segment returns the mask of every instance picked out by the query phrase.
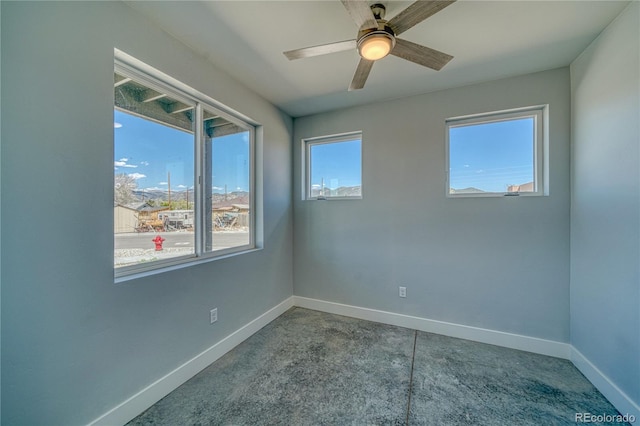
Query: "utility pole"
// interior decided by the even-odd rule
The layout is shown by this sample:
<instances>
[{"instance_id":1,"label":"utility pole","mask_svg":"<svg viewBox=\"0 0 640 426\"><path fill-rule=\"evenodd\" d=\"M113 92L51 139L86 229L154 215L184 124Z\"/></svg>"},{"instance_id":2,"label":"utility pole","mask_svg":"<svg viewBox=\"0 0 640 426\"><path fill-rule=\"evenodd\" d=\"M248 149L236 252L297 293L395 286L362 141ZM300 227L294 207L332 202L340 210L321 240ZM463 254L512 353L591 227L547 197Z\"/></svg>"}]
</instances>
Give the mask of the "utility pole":
<instances>
[{"instance_id":1,"label":"utility pole","mask_svg":"<svg viewBox=\"0 0 640 426\"><path fill-rule=\"evenodd\" d=\"M171 210L171 184L170 175L170 171L168 171L168 200L169 210Z\"/></svg>"}]
</instances>

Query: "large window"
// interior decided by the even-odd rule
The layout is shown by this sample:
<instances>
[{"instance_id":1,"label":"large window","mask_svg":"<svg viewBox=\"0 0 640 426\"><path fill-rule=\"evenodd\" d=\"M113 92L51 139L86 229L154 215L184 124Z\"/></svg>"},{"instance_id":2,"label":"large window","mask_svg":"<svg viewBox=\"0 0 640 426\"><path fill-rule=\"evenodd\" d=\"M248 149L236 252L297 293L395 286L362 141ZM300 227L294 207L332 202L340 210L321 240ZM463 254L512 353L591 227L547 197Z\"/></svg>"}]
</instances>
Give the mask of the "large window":
<instances>
[{"instance_id":1,"label":"large window","mask_svg":"<svg viewBox=\"0 0 640 426\"><path fill-rule=\"evenodd\" d=\"M446 121L448 170L447 179L447 195L454 197L463 196L544 195L543 173L544 167L544 106L525 109L450 119Z\"/></svg>"},{"instance_id":2,"label":"large window","mask_svg":"<svg viewBox=\"0 0 640 426\"><path fill-rule=\"evenodd\" d=\"M362 132L355 132L341 135L313 138L303 140L305 156L305 198L315 200L362 198Z\"/></svg>"},{"instance_id":3,"label":"large window","mask_svg":"<svg viewBox=\"0 0 640 426\"><path fill-rule=\"evenodd\" d=\"M114 265L116 278L189 262L244 251L255 247L254 164L255 126L210 98L116 51L114 91Z\"/></svg>"}]
</instances>

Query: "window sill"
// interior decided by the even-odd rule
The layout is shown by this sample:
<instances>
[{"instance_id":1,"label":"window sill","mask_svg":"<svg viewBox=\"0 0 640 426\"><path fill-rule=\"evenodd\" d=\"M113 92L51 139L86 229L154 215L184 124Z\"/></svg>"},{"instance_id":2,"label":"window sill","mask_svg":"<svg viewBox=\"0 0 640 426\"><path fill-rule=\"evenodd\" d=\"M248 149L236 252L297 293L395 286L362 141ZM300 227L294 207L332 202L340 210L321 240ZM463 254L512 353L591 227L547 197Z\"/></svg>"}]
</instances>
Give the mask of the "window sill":
<instances>
[{"instance_id":1,"label":"window sill","mask_svg":"<svg viewBox=\"0 0 640 426\"><path fill-rule=\"evenodd\" d=\"M544 193L536 192L531 192L527 193L469 193L453 194L447 193L445 198L453 198L451 199L460 198L509 198L532 197L543 197L549 195Z\"/></svg>"},{"instance_id":2,"label":"window sill","mask_svg":"<svg viewBox=\"0 0 640 426\"><path fill-rule=\"evenodd\" d=\"M349 197L337 197L311 198L307 198L303 201L329 201L350 200L360 200L364 197L360 196L353 196Z\"/></svg>"},{"instance_id":3,"label":"window sill","mask_svg":"<svg viewBox=\"0 0 640 426\"><path fill-rule=\"evenodd\" d=\"M176 270L178 270L216 261L263 250L261 246L240 251L224 254L217 256L205 256L197 258L191 258L178 260L174 263L148 270L128 273L125 275L116 275L113 281L117 284L139 279Z\"/></svg>"}]
</instances>

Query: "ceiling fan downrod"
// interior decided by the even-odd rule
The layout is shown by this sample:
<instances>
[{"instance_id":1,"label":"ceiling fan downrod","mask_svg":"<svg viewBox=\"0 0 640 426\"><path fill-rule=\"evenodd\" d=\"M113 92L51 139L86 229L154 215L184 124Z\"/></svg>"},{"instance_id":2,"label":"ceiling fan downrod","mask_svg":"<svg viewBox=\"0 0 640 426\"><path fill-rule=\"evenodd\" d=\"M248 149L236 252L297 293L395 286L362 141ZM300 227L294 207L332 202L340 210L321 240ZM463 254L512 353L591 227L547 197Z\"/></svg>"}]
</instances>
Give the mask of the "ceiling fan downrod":
<instances>
[{"instance_id":1,"label":"ceiling fan downrod","mask_svg":"<svg viewBox=\"0 0 640 426\"><path fill-rule=\"evenodd\" d=\"M371 9L376 20L379 20L384 19L386 12L386 8L383 4L379 3L375 3L370 6Z\"/></svg>"},{"instance_id":2,"label":"ceiling fan downrod","mask_svg":"<svg viewBox=\"0 0 640 426\"><path fill-rule=\"evenodd\" d=\"M384 5L377 3L370 6L373 14L379 26L372 28L361 29L358 34L357 43L357 49L360 56L364 59L373 61L381 59L387 56L396 45L395 34L384 19L386 9Z\"/></svg>"}]
</instances>

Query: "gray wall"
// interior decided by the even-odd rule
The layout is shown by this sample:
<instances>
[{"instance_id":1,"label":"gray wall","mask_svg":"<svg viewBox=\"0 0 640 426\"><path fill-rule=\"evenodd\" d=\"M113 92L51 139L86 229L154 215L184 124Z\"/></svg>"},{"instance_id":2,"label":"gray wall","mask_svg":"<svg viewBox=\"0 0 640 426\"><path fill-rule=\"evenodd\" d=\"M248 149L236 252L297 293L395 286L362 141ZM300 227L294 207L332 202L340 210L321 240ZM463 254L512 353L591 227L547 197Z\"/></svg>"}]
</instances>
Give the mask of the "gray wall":
<instances>
[{"instance_id":1,"label":"gray wall","mask_svg":"<svg viewBox=\"0 0 640 426\"><path fill-rule=\"evenodd\" d=\"M573 119L572 130L571 279L571 344L640 406L640 173L640 131L639 127L640 111L640 4L634 1L571 66Z\"/></svg>"},{"instance_id":2,"label":"gray wall","mask_svg":"<svg viewBox=\"0 0 640 426\"><path fill-rule=\"evenodd\" d=\"M2 236L2 424L80 424L89 422L292 294L554 340L568 343L571 305L571 343L633 399L640 401L639 233L638 114L638 3L634 3L572 66L574 151L571 240L569 236L569 149L570 95L569 70L561 69L296 119L294 125L289 118L120 2L53 2L35 3L1 2L2 59L1 142ZM112 78L114 46L126 52L264 124L264 250L117 285L113 283L112 184L113 171ZM444 118L531 105L550 103L550 196L538 198L447 199L444 195ZM358 201L301 201L300 138L363 130L364 198ZM218 306L219 323L208 325L208 309ZM407 299L397 297L397 285L408 287ZM571 264L571 301L569 297L569 260ZM295 127L293 157L290 142Z\"/></svg>"},{"instance_id":3,"label":"gray wall","mask_svg":"<svg viewBox=\"0 0 640 426\"><path fill-rule=\"evenodd\" d=\"M2 276L2 425L67 425L87 423L161 377L292 294L291 119L211 65L121 2L1 2L2 56ZM264 124L264 250L120 284L113 283L113 52L114 46ZM218 306L219 322L210 326L208 311Z\"/></svg>"},{"instance_id":4,"label":"gray wall","mask_svg":"<svg viewBox=\"0 0 640 426\"><path fill-rule=\"evenodd\" d=\"M408 98L298 118L294 122L294 291L296 295L565 342L569 341L569 198L570 92L569 69L565 68ZM550 197L445 198L445 118L541 104L550 104ZM301 138L363 130L363 199L356 201L302 201ZM398 298L398 285L407 286L407 299Z\"/></svg>"}]
</instances>

